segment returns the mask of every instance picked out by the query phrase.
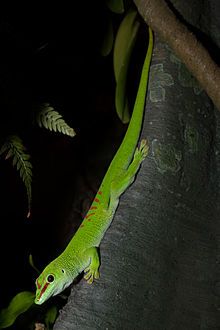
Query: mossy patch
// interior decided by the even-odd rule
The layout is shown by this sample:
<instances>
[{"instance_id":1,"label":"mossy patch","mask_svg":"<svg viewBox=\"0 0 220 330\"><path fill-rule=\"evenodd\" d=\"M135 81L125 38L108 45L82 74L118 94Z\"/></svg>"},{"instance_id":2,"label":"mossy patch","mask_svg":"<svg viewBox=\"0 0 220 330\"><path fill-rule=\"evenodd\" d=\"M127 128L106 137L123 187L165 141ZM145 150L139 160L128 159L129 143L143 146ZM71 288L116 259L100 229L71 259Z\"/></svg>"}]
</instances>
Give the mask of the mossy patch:
<instances>
[{"instance_id":1,"label":"mossy patch","mask_svg":"<svg viewBox=\"0 0 220 330\"><path fill-rule=\"evenodd\" d=\"M169 172L175 173L179 171L181 167L180 162L182 158L182 153L173 146L174 145L168 144L163 144L159 143L157 139L156 139L152 141L152 151L154 158L154 160L157 166L159 172L163 174L166 172L171 171Z\"/></svg>"}]
</instances>

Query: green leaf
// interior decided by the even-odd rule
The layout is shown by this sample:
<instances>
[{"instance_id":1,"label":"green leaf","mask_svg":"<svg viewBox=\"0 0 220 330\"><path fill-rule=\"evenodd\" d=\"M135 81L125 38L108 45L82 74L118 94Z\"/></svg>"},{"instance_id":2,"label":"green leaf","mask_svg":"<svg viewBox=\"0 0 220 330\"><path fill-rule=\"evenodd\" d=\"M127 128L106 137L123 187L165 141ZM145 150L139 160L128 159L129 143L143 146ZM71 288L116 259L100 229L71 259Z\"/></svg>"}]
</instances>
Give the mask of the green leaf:
<instances>
[{"instance_id":1,"label":"green leaf","mask_svg":"<svg viewBox=\"0 0 220 330\"><path fill-rule=\"evenodd\" d=\"M30 156L27 152L25 146L24 146L22 141L18 136L14 135L10 136L8 136L5 142L2 146L0 150L0 155L6 153L5 159L13 158L12 159L12 163L14 167L16 167L17 171L19 171L19 174L25 185L27 193L28 201L28 213L27 217L29 217L31 208L32 192L31 186L32 182L32 165L29 160Z\"/></svg>"},{"instance_id":2,"label":"green leaf","mask_svg":"<svg viewBox=\"0 0 220 330\"><path fill-rule=\"evenodd\" d=\"M60 114L56 111L54 109L49 103L45 103L40 106L37 116L36 120L38 124L40 127L44 127L49 130L62 133L71 137L74 137L76 134L73 128L70 127L64 120Z\"/></svg>"},{"instance_id":3,"label":"green leaf","mask_svg":"<svg viewBox=\"0 0 220 330\"><path fill-rule=\"evenodd\" d=\"M106 0L106 4L111 11L115 13L120 14L124 12L124 1L122 0Z\"/></svg>"},{"instance_id":4,"label":"green leaf","mask_svg":"<svg viewBox=\"0 0 220 330\"><path fill-rule=\"evenodd\" d=\"M130 59L135 43L137 36L138 30L140 25L136 18L137 18L137 12L133 10L127 14L121 23L118 30L115 41L113 57L114 71L116 83L115 102L116 110L119 117L123 123L127 123L129 121L130 117L126 92L126 88L127 76Z\"/></svg>"},{"instance_id":5,"label":"green leaf","mask_svg":"<svg viewBox=\"0 0 220 330\"><path fill-rule=\"evenodd\" d=\"M40 274L40 271L39 270L35 265L33 261L33 257L31 253L29 256L29 263L34 270L39 274Z\"/></svg>"},{"instance_id":6,"label":"green leaf","mask_svg":"<svg viewBox=\"0 0 220 330\"><path fill-rule=\"evenodd\" d=\"M45 322L47 329L51 329L50 328L54 323L56 319L58 311L56 306L52 306L46 313L45 318Z\"/></svg>"},{"instance_id":7,"label":"green leaf","mask_svg":"<svg viewBox=\"0 0 220 330\"><path fill-rule=\"evenodd\" d=\"M12 325L15 321L18 316L26 311L34 304L35 294L31 292L27 291L23 291L23 292L18 293L11 301L8 307L4 309L1 310L0 315L0 329L3 329L8 327Z\"/></svg>"},{"instance_id":8,"label":"green leaf","mask_svg":"<svg viewBox=\"0 0 220 330\"><path fill-rule=\"evenodd\" d=\"M105 34L104 40L101 48L101 52L102 56L108 56L110 53L113 47L114 37L113 30L113 26L112 21L113 20L109 19L107 24L107 28Z\"/></svg>"}]
</instances>

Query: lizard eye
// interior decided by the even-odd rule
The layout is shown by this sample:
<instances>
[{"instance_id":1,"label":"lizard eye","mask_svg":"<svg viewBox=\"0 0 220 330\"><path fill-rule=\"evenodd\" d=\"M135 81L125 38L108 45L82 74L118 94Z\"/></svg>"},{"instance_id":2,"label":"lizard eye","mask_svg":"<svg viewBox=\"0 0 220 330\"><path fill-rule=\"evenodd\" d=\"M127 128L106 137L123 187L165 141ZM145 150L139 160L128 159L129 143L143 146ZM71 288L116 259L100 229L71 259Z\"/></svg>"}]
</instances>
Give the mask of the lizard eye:
<instances>
[{"instance_id":1,"label":"lizard eye","mask_svg":"<svg viewBox=\"0 0 220 330\"><path fill-rule=\"evenodd\" d=\"M48 275L47 280L47 282L52 283L54 280L54 276L52 275Z\"/></svg>"}]
</instances>

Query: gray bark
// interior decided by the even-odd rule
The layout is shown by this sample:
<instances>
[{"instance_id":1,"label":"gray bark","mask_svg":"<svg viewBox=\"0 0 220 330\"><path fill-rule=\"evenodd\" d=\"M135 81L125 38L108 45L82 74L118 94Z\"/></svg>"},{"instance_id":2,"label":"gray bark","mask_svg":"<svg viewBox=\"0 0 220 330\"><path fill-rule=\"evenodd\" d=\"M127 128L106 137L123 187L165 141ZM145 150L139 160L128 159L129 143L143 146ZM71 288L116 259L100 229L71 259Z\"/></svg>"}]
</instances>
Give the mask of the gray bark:
<instances>
[{"instance_id":1,"label":"gray bark","mask_svg":"<svg viewBox=\"0 0 220 330\"><path fill-rule=\"evenodd\" d=\"M164 43L156 38L148 97L142 134L150 143L150 154L143 164L134 183L123 195L115 217L100 246L101 260L101 278L91 286L83 281L73 287L68 302L61 312L54 327L55 330L84 329L133 329L162 330L167 329L192 330L197 329L210 330L219 329L220 287L219 277L220 273L219 263L220 259L219 240L220 236L219 207L219 132L219 114L215 112L210 101L181 63Z\"/></svg>"}]
</instances>

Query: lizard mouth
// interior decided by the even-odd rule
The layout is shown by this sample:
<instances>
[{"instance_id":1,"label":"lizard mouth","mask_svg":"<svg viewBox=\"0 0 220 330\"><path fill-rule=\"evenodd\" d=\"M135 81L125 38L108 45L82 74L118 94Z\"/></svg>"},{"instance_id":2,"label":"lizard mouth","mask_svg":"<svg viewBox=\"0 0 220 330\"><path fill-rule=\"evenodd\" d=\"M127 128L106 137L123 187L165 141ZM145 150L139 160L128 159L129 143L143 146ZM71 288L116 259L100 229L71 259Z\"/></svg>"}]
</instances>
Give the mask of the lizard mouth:
<instances>
[{"instance_id":1,"label":"lizard mouth","mask_svg":"<svg viewBox=\"0 0 220 330\"><path fill-rule=\"evenodd\" d=\"M35 300L35 304L41 304L40 299L40 294L39 292L37 296L36 294Z\"/></svg>"},{"instance_id":2,"label":"lizard mouth","mask_svg":"<svg viewBox=\"0 0 220 330\"><path fill-rule=\"evenodd\" d=\"M35 299L35 303L38 304L42 304L45 300L44 296L43 295L47 288L50 283L48 282L46 282L46 283L38 294ZM40 287L41 289L41 286Z\"/></svg>"}]
</instances>

